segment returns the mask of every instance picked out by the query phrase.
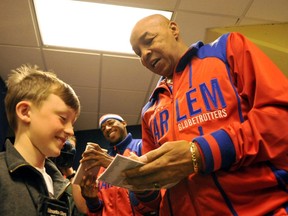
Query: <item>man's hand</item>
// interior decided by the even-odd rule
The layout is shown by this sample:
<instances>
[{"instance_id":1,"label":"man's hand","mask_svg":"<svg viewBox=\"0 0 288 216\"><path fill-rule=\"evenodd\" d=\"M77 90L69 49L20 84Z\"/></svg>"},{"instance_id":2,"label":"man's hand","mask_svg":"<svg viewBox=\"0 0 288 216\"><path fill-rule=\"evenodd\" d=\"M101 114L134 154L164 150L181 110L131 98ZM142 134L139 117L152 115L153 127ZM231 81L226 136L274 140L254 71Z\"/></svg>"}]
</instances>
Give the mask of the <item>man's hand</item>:
<instances>
[{"instance_id":1,"label":"man's hand","mask_svg":"<svg viewBox=\"0 0 288 216\"><path fill-rule=\"evenodd\" d=\"M101 166L105 168L107 168L113 159L113 157L107 154L107 151L103 150L97 143L91 144L90 142L89 147L82 155L82 160L81 158L80 163L85 163L86 172L87 171L88 171L94 167L97 166Z\"/></svg>"},{"instance_id":2,"label":"man's hand","mask_svg":"<svg viewBox=\"0 0 288 216\"><path fill-rule=\"evenodd\" d=\"M81 189L81 193L84 198L98 198L98 182L96 180L96 176L92 175L86 175L88 176L83 176L83 177L80 184Z\"/></svg>"},{"instance_id":3,"label":"man's hand","mask_svg":"<svg viewBox=\"0 0 288 216\"><path fill-rule=\"evenodd\" d=\"M63 175L67 177L66 178L73 175L74 174L75 176L75 172L74 169L71 167L68 168L64 167L59 167L60 170Z\"/></svg>"},{"instance_id":4,"label":"man's hand","mask_svg":"<svg viewBox=\"0 0 288 216\"><path fill-rule=\"evenodd\" d=\"M140 161L146 164L140 167L125 171L124 174L127 178L127 182L135 187L136 190L144 190L151 189L149 190L164 188L169 188L173 186L193 172L193 167L190 149L191 144L187 141L181 140L183 141L177 141L167 142L157 149L151 151L140 157L133 155L132 158Z\"/></svg>"}]
</instances>

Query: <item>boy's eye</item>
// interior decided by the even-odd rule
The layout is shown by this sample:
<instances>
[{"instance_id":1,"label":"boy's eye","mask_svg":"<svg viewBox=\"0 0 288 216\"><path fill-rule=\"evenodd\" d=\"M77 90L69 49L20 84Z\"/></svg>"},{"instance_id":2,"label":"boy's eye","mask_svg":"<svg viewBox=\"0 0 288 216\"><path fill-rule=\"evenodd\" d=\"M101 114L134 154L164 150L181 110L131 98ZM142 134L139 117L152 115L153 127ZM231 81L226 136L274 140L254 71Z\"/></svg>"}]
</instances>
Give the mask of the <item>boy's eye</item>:
<instances>
[{"instance_id":1,"label":"boy's eye","mask_svg":"<svg viewBox=\"0 0 288 216\"><path fill-rule=\"evenodd\" d=\"M66 117L62 116L59 117L64 121L66 120Z\"/></svg>"}]
</instances>

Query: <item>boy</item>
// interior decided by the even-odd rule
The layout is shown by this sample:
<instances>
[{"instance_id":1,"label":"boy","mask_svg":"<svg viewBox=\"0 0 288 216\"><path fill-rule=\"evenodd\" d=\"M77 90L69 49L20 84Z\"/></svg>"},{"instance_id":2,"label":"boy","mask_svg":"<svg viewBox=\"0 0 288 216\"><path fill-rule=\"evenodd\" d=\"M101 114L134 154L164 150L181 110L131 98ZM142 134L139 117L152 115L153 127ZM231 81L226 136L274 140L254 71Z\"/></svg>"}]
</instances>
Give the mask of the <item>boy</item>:
<instances>
[{"instance_id":1,"label":"boy","mask_svg":"<svg viewBox=\"0 0 288 216\"><path fill-rule=\"evenodd\" d=\"M1 198L0 207L0 215L65 215L69 215L69 206L66 195L64 191L66 184L61 173L52 161L46 158L59 156L62 148L67 138L74 135L73 125L80 113L80 103L78 98L74 91L70 86L59 79L52 73L39 70L37 66L32 67L24 65L12 71L6 82L8 90L5 100L5 107L9 123L15 134L15 141L13 146L9 141L6 141L6 152L0 153L0 167L1 171L0 180L0 194Z\"/></svg>"}]
</instances>

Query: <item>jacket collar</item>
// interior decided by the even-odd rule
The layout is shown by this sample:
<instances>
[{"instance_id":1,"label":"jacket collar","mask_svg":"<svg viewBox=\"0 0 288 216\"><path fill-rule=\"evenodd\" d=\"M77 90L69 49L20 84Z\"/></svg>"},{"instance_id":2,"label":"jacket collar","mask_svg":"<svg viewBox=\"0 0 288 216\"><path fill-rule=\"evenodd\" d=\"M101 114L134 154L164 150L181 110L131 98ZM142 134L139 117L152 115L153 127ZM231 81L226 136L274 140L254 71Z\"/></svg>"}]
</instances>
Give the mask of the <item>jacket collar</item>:
<instances>
[{"instance_id":1,"label":"jacket collar","mask_svg":"<svg viewBox=\"0 0 288 216\"><path fill-rule=\"evenodd\" d=\"M203 42L199 41L191 45L184 55L181 57L176 67L175 72L178 72L176 73L183 71L192 58L197 55L198 51L204 44ZM159 80L154 90L149 99L150 103L154 103L154 100L157 100L157 95L161 92L166 91L162 88L166 88L160 85L164 82L161 82L166 78L162 76Z\"/></svg>"},{"instance_id":2,"label":"jacket collar","mask_svg":"<svg viewBox=\"0 0 288 216\"><path fill-rule=\"evenodd\" d=\"M25 160L20 154L14 147L10 140L6 140L6 144L5 142L6 148L6 160L7 166L9 170L9 172L13 173L15 171L20 168L24 166L31 166L30 164L25 161Z\"/></svg>"},{"instance_id":3,"label":"jacket collar","mask_svg":"<svg viewBox=\"0 0 288 216\"><path fill-rule=\"evenodd\" d=\"M180 72L184 70L186 66L191 60L194 56L196 56L199 49L201 47L204 45L203 42L199 41L199 42L192 44L187 51L181 58L178 63L177 67L176 68L176 72Z\"/></svg>"},{"instance_id":4,"label":"jacket collar","mask_svg":"<svg viewBox=\"0 0 288 216\"><path fill-rule=\"evenodd\" d=\"M18 173L21 175L27 173L27 171L30 171L36 173L40 176L41 174L33 166L28 163L14 147L10 140L6 140L6 160L7 166L9 171L12 175ZM51 177L53 181L54 191L56 194L53 195L58 196L57 192L66 185L67 182L64 181L61 173L57 168L55 164L49 159L46 159L45 163L45 167L46 171Z\"/></svg>"},{"instance_id":5,"label":"jacket collar","mask_svg":"<svg viewBox=\"0 0 288 216\"><path fill-rule=\"evenodd\" d=\"M122 155L127 147L131 142L133 138L131 133L127 133L129 134L125 137L125 139L113 146L110 143L110 149L109 154L113 156L117 155L115 154L117 153Z\"/></svg>"}]
</instances>

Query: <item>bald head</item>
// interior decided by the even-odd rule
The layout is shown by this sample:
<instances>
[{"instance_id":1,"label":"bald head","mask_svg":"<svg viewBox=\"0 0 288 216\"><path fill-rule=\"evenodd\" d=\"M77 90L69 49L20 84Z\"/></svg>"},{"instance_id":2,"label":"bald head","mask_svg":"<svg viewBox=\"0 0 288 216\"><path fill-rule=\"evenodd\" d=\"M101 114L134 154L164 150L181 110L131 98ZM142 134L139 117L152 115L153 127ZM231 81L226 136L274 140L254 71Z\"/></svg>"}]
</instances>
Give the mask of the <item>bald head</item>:
<instances>
[{"instance_id":1,"label":"bald head","mask_svg":"<svg viewBox=\"0 0 288 216\"><path fill-rule=\"evenodd\" d=\"M155 27L159 28L160 27L168 26L170 21L170 20L165 17L165 16L159 14L155 14L143 18L136 23L132 30L130 38L130 43L133 38L135 34L139 29L140 28L149 29Z\"/></svg>"},{"instance_id":2,"label":"bald head","mask_svg":"<svg viewBox=\"0 0 288 216\"><path fill-rule=\"evenodd\" d=\"M145 25L149 23L149 24L156 25L168 25L170 21L170 20L165 17L165 16L158 14L153 14L155 15L151 15L143 18L136 23L134 27L135 28L140 25Z\"/></svg>"},{"instance_id":3,"label":"bald head","mask_svg":"<svg viewBox=\"0 0 288 216\"><path fill-rule=\"evenodd\" d=\"M132 30L130 38L130 42L133 50L141 59L142 64L151 71L159 75L167 77L171 77L174 69L180 58L184 54L188 48L181 39L179 35L179 30L178 26L175 22L171 21L164 16L159 14L155 14L146 17L142 19L137 22Z\"/></svg>"}]
</instances>

